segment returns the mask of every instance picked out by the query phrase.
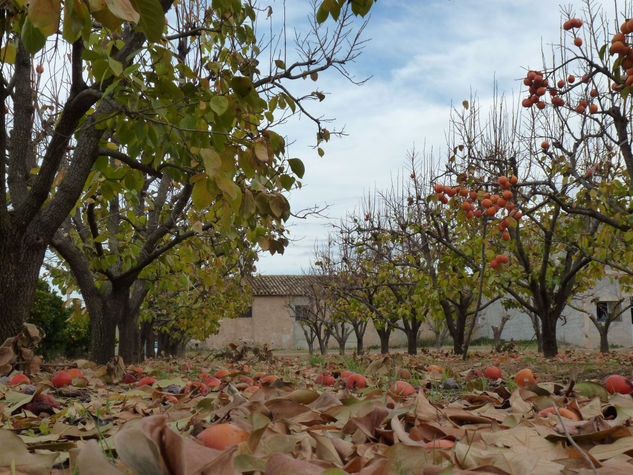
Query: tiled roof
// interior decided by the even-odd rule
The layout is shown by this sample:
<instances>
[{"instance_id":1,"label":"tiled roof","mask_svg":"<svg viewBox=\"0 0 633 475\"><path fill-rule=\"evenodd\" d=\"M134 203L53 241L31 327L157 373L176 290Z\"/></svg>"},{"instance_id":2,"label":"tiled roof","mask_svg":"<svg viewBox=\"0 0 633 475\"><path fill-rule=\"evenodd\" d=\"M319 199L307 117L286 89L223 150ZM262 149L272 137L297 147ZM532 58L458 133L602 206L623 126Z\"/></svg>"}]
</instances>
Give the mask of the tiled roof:
<instances>
[{"instance_id":1,"label":"tiled roof","mask_svg":"<svg viewBox=\"0 0 633 475\"><path fill-rule=\"evenodd\" d=\"M249 281L255 296L296 296L309 295L310 284L316 281L317 277L312 275L258 275L250 278Z\"/></svg>"}]
</instances>

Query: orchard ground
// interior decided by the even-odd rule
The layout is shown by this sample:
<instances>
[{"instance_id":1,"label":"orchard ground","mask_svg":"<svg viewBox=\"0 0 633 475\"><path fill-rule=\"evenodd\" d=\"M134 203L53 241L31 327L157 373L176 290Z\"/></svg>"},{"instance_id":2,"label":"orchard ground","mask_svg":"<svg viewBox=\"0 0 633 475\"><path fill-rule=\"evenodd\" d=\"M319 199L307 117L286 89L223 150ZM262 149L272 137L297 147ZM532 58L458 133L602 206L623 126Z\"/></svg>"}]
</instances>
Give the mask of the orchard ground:
<instances>
[{"instance_id":1,"label":"orchard ground","mask_svg":"<svg viewBox=\"0 0 633 475\"><path fill-rule=\"evenodd\" d=\"M239 343L218 351L198 351L183 358L148 359L139 365L126 365L119 359L102 366L85 360L47 362L26 381L17 368L0 380L0 443L7 448L0 458L0 467L20 473L50 473L148 473L145 468L180 465L171 474L296 473L342 475L346 473L410 473L423 467L426 474L451 468L466 473L544 473L580 473L595 466L599 473L627 473L633 465L633 397L629 394L608 394L604 381L609 374L624 375L624 392L632 390L633 350L619 348L608 354L568 347L554 359L543 358L535 350L516 343L508 351L496 352L490 347L475 347L466 361L445 350L421 348L416 356L396 349L386 356L371 348L365 355L310 355L305 352L275 351ZM535 373L537 383L518 384L514 375L527 367ZM500 369L502 378L490 379L480 376L492 364ZM415 388L401 395L408 381ZM329 386L318 384L327 373ZM579 449L569 442L572 436Z\"/></svg>"},{"instance_id":2,"label":"orchard ground","mask_svg":"<svg viewBox=\"0 0 633 475\"><path fill-rule=\"evenodd\" d=\"M515 373L524 368L531 368L540 382L552 381L568 383L570 379L600 381L612 374L619 374L633 378L633 348L614 348L610 353L602 354L598 351L563 345L558 356L554 358L545 358L537 352L535 345L529 342L508 343L513 348L508 351L495 352L491 346L485 345L472 348L466 361L453 354L448 346L437 349L420 348L418 355L408 355L405 349L396 348L387 355L386 363L394 367L394 371L399 367L410 368L412 375L411 384L419 384L430 364L442 367L442 379L453 377L458 381L471 369L478 369L484 371L486 367L493 365L501 369L503 377L512 386ZM372 362L383 358L378 349L370 348L365 355L358 357L348 349L345 355L340 356L334 348L326 355L315 354L310 356L307 351L295 350L275 350L274 355L281 359L287 359L295 364L326 368L329 364L364 371Z\"/></svg>"}]
</instances>

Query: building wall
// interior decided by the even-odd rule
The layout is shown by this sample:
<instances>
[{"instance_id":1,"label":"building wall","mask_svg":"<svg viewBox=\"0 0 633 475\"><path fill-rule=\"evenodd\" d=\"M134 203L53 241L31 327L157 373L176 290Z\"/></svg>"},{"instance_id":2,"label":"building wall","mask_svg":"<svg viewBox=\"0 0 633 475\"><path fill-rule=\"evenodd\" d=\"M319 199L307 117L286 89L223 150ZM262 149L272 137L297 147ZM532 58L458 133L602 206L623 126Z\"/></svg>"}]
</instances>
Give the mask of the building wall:
<instances>
[{"instance_id":1,"label":"building wall","mask_svg":"<svg viewBox=\"0 0 633 475\"><path fill-rule=\"evenodd\" d=\"M598 282L591 290L579 295L570 304L579 309L568 306L563 314L565 318L559 321L557 327L558 341L585 348L599 348L599 334L586 312L596 315L596 301L616 301L623 298L628 299L628 294L623 294L617 281L607 277ZM510 314L511 318L506 324L501 337L505 340L529 340L534 338L534 332L529 316L520 309L505 310L499 302L495 302L482 313L475 337L493 337L492 326L497 326L504 314ZM609 334L609 344L626 347L633 347L633 313L629 309L622 314L621 321L615 321L610 325ZM628 301L623 304L628 306Z\"/></svg>"},{"instance_id":2,"label":"building wall","mask_svg":"<svg viewBox=\"0 0 633 475\"><path fill-rule=\"evenodd\" d=\"M307 343L301 325L292 317L289 305L300 305L309 303L306 297L269 296L256 296L253 301L252 318L242 318L228 319L221 321L219 333L207 339L205 346L216 348L222 347L231 342L242 339L261 344L267 343L274 349L307 349ZM503 315L507 314L511 315L501 336L505 340L534 340L534 331L529 317L520 309L505 310L498 301L483 311L473 338L486 337L493 338L492 326L498 325ZM568 307L565 313L566 318L558 323L558 341L586 348L599 348L599 334L587 314L575 309ZM624 297L616 280L605 278L590 291L573 300L572 304L587 312L596 313L596 301L615 301ZM625 347L633 347L633 313L629 310L622 315L622 320L612 323L609 334L609 344ZM365 348L380 346L380 340L371 322L367 327L364 339ZM390 347L401 347L406 345L406 335L401 331L396 330L391 334ZM356 345L355 336L352 332L347 342L346 348L353 349ZM434 335L423 327L419 338L432 339ZM338 347L336 340L331 337L329 346L333 349Z\"/></svg>"},{"instance_id":3,"label":"building wall","mask_svg":"<svg viewBox=\"0 0 633 475\"><path fill-rule=\"evenodd\" d=\"M211 336L205 341L205 346L212 348L220 348L231 342L246 340L261 344L267 343L273 348L292 348L294 341L293 322L287 309L288 297L280 296L269 296L263 297L259 296L254 299L252 307L252 317L248 318L237 317L239 318L221 320L219 333Z\"/></svg>"}]
</instances>

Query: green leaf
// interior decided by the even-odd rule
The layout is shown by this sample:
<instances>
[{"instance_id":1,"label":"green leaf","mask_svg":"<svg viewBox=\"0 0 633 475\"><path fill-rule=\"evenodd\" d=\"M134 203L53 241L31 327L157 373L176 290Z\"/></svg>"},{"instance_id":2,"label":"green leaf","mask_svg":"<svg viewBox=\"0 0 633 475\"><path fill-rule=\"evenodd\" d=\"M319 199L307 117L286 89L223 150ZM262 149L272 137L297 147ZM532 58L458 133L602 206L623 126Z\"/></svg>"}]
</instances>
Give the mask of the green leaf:
<instances>
[{"instance_id":1,"label":"green leaf","mask_svg":"<svg viewBox=\"0 0 633 475\"><path fill-rule=\"evenodd\" d=\"M355 15L359 15L363 17L368 13L374 1L375 0L350 0L351 2L352 11Z\"/></svg>"},{"instance_id":2,"label":"green leaf","mask_svg":"<svg viewBox=\"0 0 633 475\"><path fill-rule=\"evenodd\" d=\"M286 68L284 61L278 59L274 61L276 66L277 67L285 70Z\"/></svg>"},{"instance_id":3,"label":"green leaf","mask_svg":"<svg viewBox=\"0 0 633 475\"><path fill-rule=\"evenodd\" d=\"M246 189L243 194L242 200L240 208L240 217L245 220L249 218L254 214L256 210L255 201L252 193L250 190Z\"/></svg>"},{"instance_id":4,"label":"green leaf","mask_svg":"<svg viewBox=\"0 0 633 475\"><path fill-rule=\"evenodd\" d=\"M207 188L207 179L203 179L196 182L193 187L192 194L192 200L195 208L199 210L203 209L207 207L211 204L213 200L213 196L209 192Z\"/></svg>"},{"instance_id":5,"label":"green leaf","mask_svg":"<svg viewBox=\"0 0 633 475\"><path fill-rule=\"evenodd\" d=\"M139 26L149 41L156 42L161 39L165 25L165 16L159 0L131 0L133 7L140 15L140 19Z\"/></svg>"},{"instance_id":6,"label":"green leaf","mask_svg":"<svg viewBox=\"0 0 633 475\"><path fill-rule=\"evenodd\" d=\"M26 49L29 53L33 54L40 50L45 44L46 38L40 30L35 27L27 17L24 22L21 33L21 38L24 45Z\"/></svg>"},{"instance_id":7,"label":"green leaf","mask_svg":"<svg viewBox=\"0 0 633 475\"><path fill-rule=\"evenodd\" d=\"M229 104L229 99L224 96L214 96L209 102L209 106L217 115L221 115L225 113L228 108Z\"/></svg>"},{"instance_id":8,"label":"green leaf","mask_svg":"<svg viewBox=\"0 0 633 475\"><path fill-rule=\"evenodd\" d=\"M303 178L305 171L305 167L303 162L298 158L292 158L288 160L288 163L293 173L299 177L297 178Z\"/></svg>"},{"instance_id":9,"label":"green leaf","mask_svg":"<svg viewBox=\"0 0 633 475\"><path fill-rule=\"evenodd\" d=\"M127 21L138 23L140 18L139 14L132 5L129 0L105 0L108 8L112 14L121 19Z\"/></svg>"},{"instance_id":10,"label":"green leaf","mask_svg":"<svg viewBox=\"0 0 633 475\"><path fill-rule=\"evenodd\" d=\"M294 177L292 177L286 174L282 174L280 178L280 182L282 186L285 190L290 191L295 182L295 181Z\"/></svg>"},{"instance_id":11,"label":"green leaf","mask_svg":"<svg viewBox=\"0 0 633 475\"><path fill-rule=\"evenodd\" d=\"M608 394L604 385L599 384L594 382L586 381L575 384L574 390L584 396L590 398L599 397L605 403L608 399Z\"/></svg>"},{"instance_id":12,"label":"green leaf","mask_svg":"<svg viewBox=\"0 0 633 475\"><path fill-rule=\"evenodd\" d=\"M605 44L600 48L599 53L599 58L602 60L604 60L604 56L608 45L606 44Z\"/></svg>"},{"instance_id":13,"label":"green leaf","mask_svg":"<svg viewBox=\"0 0 633 475\"><path fill-rule=\"evenodd\" d=\"M108 56L108 63L110 67L110 68L116 76L120 76L121 75L123 71L123 67L121 62L117 61L113 58L110 56Z\"/></svg>"},{"instance_id":14,"label":"green leaf","mask_svg":"<svg viewBox=\"0 0 633 475\"><path fill-rule=\"evenodd\" d=\"M215 176L219 170L221 166L221 158L215 149L209 148L205 148L200 150L200 155L202 158L206 172L209 177Z\"/></svg>"},{"instance_id":15,"label":"green leaf","mask_svg":"<svg viewBox=\"0 0 633 475\"><path fill-rule=\"evenodd\" d=\"M92 23L89 10L85 3L79 0L64 1L63 37L64 39L70 43L74 42L81 36L82 32L85 33L85 37L89 36Z\"/></svg>"},{"instance_id":16,"label":"green leaf","mask_svg":"<svg viewBox=\"0 0 633 475\"><path fill-rule=\"evenodd\" d=\"M230 82L232 88L239 96L244 97L248 95L253 88L252 80L248 77L241 77L233 77Z\"/></svg>"},{"instance_id":17,"label":"green leaf","mask_svg":"<svg viewBox=\"0 0 633 475\"><path fill-rule=\"evenodd\" d=\"M6 45L0 50L0 62L8 64L14 64L16 55L16 46L12 41Z\"/></svg>"},{"instance_id":18,"label":"green leaf","mask_svg":"<svg viewBox=\"0 0 633 475\"><path fill-rule=\"evenodd\" d=\"M223 175L219 175L216 179L217 186L225 195L229 197L231 201L235 201L241 197L241 190L239 186L235 184L232 180L227 177Z\"/></svg>"},{"instance_id":19,"label":"green leaf","mask_svg":"<svg viewBox=\"0 0 633 475\"><path fill-rule=\"evenodd\" d=\"M316 15L316 19L319 24L325 22L330 14L336 21L340 12L340 6L336 0L324 0L317 11Z\"/></svg>"}]
</instances>

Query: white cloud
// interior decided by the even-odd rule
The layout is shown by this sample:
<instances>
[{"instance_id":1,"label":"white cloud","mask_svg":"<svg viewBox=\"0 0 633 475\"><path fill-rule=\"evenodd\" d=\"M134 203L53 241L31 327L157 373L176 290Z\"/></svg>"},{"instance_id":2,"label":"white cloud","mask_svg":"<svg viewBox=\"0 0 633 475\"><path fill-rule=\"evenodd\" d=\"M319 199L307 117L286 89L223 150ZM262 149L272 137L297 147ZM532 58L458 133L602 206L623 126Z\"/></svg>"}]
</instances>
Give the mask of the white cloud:
<instances>
[{"instance_id":1,"label":"white cloud","mask_svg":"<svg viewBox=\"0 0 633 475\"><path fill-rule=\"evenodd\" d=\"M373 73L374 78L361 87L354 86L336 74L323 74L318 83L318 88L331 93L322 104L314 104L314 113L336 118L337 129L344 126L348 136L325 144L326 156L319 159L313 149L315 128L306 118L284 125L283 133L296 141L291 148L291 154L302 158L307 166L303 189L293 193L290 200L294 210L325 202L333 204L328 213L334 223L358 206L362 197L375 188L384 189L389 187L392 177L402 172L407 154L415 144L419 150L424 143L438 151L444 144L451 103L459 104L475 90L483 107L491 101L494 78L501 94L518 96L525 67L539 67L541 63L541 37L546 44L559 40L560 10L556 7L533 2L493 1L428 1L381 0L377 4L367 29L367 37L372 39L351 70L360 78ZM308 268L315 240L325 240L330 229L327 220L309 219L290 223L293 241L283 256L262 256L257 269L263 273L298 273ZM576 11L581 9L580 2L575 2ZM305 82L296 87L308 87ZM299 10L293 9L296 18Z\"/></svg>"}]
</instances>

